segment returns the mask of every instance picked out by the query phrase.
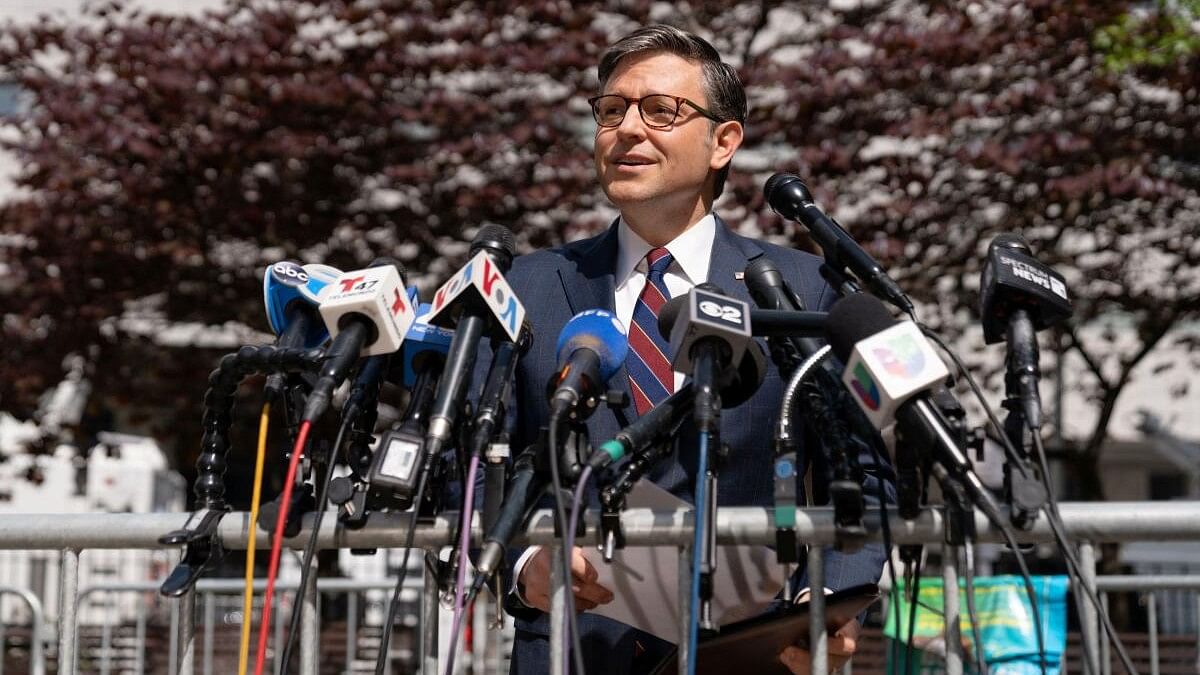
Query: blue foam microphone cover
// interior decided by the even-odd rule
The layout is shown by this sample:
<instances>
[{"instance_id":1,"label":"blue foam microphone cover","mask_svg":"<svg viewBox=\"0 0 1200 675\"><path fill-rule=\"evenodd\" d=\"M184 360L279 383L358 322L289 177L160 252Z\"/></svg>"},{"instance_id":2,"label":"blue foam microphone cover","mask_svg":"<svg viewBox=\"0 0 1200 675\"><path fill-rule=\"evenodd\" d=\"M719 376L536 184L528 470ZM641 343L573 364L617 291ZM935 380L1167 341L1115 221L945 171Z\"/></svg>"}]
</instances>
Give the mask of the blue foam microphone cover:
<instances>
[{"instance_id":1,"label":"blue foam microphone cover","mask_svg":"<svg viewBox=\"0 0 1200 675\"><path fill-rule=\"evenodd\" d=\"M431 325L427 321L431 308L430 303L421 303L417 310L417 318L410 327L402 347L404 385L411 388L417 379L413 361L419 354L430 351L438 352L443 356L447 354L454 335L453 330ZM410 297L416 305L416 287L411 287Z\"/></svg>"},{"instance_id":2,"label":"blue foam microphone cover","mask_svg":"<svg viewBox=\"0 0 1200 675\"><path fill-rule=\"evenodd\" d=\"M281 261L268 267L264 275L264 304L271 330L279 336L288 328L288 312L293 303L302 303L316 310L319 304L317 297L321 290L342 273L335 268L320 264L301 265L290 261ZM312 348L321 345L329 336L322 321L317 320L313 324L305 337L305 348Z\"/></svg>"},{"instance_id":3,"label":"blue foam microphone cover","mask_svg":"<svg viewBox=\"0 0 1200 675\"><path fill-rule=\"evenodd\" d=\"M556 348L558 365L560 369L569 361L572 354L579 349L584 348L592 350L599 356L600 366L600 376L603 381L609 380L625 362L628 351L628 340L624 327L613 313L602 309L591 309L578 313L565 324L559 336Z\"/></svg>"}]
</instances>

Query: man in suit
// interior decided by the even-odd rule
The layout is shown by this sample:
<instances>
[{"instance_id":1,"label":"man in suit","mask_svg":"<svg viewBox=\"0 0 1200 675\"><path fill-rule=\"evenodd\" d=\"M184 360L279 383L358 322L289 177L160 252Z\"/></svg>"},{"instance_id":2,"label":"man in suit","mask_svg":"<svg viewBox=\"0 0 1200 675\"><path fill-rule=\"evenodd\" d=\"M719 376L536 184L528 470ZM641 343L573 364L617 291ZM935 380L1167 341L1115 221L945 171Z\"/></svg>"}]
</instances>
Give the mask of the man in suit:
<instances>
[{"instance_id":1,"label":"man in suit","mask_svg":"<svg viewBox=\"0 0 1200 675\"><path fill-rule=\"evenodd\" d=\"M670 373L656 329L643 328L663 301L707 280L737 298L752 301L740 274L756 257L769 256L810 309L828 309L836 295L818 274L818 257L736 235L712 210L742 140L747 100L736 73L704 39L668 26L650 26L620 39L604 54L599 67L601 95L591 100L597 126L593 159L604 192L620 212L620 219L599 236L517 258L507 279L527 309L535 344L520 364L514 388L511 446L518 449L533 443L548 417L545 386L556 371L555 341L564 324L582 309L603 308L613 311L630 332L631 352L624 369L609 382L610 388L627 389L631 400L622 411L599 410L586 424L593 444L606 440L681 384L684 375ZM731 447L734 459L721 471L718 504L770 506L773 499L771 435L784 387L773 365L757 393L747 402L722 414L721 439ZM516 674L549 672L548 626L550 554L535 547L514 554L516 637L511 668ZM586 665L595 673L641 673L670 649L667 643L625 625L585 611L577 618ZM878 580L884 557L880 547L868 547L855 556L826 552L826 587L832 590ZM694 446L681 447L648 475L653 481L692 502L697 466ZM613 599L611 591L595 583L596 572L576 548L572 566L576 609L586 611ZM855 650L856 623L830 638L831 661L838 666ZM791 647L779 657L794 673L808 671L808 653Z\"/></svg>"}]
</instances>

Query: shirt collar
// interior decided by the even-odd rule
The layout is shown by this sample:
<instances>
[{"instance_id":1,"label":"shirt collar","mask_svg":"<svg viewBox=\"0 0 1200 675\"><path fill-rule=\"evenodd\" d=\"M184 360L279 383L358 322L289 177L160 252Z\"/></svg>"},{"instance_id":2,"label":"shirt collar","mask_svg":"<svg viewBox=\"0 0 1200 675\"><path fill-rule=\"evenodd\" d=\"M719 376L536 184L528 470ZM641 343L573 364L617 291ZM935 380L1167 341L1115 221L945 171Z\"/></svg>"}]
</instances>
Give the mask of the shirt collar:
<instances>
[{"instance_id":1,"label":"shirt collar","mask_svg":"<svg viewBox=\"0 0 1200 675\"><path fill-rule=\"evenodd\" d=\"M715 216L710 212L666 245L674 260L690 283L696 285L707 281L716 229ZM643 261L648 253L654 248L631 229L622 217L618 224L618 241L619 253L614 280L616 289L622 287L634 271Z\"/></svg>"}]
</instances>

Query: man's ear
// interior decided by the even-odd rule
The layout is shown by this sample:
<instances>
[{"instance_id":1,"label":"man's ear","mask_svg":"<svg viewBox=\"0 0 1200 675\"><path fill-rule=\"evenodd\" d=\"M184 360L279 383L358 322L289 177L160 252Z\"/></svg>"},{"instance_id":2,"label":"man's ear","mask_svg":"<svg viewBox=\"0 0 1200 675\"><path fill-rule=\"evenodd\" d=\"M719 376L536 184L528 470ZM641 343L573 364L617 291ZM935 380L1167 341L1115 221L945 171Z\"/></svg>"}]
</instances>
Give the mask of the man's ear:
<instances>
[{"instance_id":1,"label":"man's ear","mask_svg":"<svg viewBox=\"0 0 1200 675\"><path fill-rule=\"evenodd\" d=\"M713 149L710 161L710 169L717 170L727 165L744 140L744 127L739 121L726 121L717 125L713 131Z\"/></svg>"}]
</instances>

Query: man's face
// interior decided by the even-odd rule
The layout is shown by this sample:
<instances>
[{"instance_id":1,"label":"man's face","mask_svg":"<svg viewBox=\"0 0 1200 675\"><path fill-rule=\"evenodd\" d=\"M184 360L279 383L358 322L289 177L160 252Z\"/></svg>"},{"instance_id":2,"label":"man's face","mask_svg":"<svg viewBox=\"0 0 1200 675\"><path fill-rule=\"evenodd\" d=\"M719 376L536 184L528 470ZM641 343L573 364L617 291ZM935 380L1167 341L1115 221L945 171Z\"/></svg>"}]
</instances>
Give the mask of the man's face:
<instances>
[{"instance_id":1,"label":"man's face","mask_svg":"<svg viewBox=\"0 0 1200 675\"><path fill-rule=\"evenodd\" d=\"M602 187L609 199L620 209L644 205L691 209L706 189L706 182L714 161L714 140L709 120L684 102L673 125L664 129L652 129L645 124L635 104L631 105L618 127L597 127L594 149L594 159ZM609 79L603 93L639 98L652 94L665 94L686 98L707 109L710 104L704 92L702 66L669 53L650 53L630 56L623 60Z\"/></svg>"}]
</instances>

